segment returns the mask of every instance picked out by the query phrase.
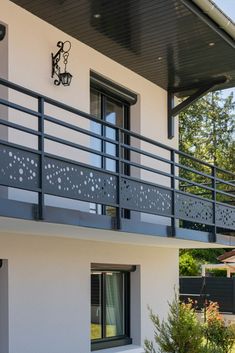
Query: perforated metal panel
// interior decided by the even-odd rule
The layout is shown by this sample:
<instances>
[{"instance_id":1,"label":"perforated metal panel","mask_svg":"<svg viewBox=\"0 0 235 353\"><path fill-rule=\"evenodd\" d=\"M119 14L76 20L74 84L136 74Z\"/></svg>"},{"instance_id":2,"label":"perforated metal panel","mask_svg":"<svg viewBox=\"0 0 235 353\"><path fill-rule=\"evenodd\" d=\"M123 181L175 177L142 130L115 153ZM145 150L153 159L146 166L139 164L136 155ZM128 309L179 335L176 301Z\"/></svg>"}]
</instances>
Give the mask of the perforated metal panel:
<instances>
[{"instance_id":1,"label":"perforated metal panel","mask_svg":"<svg viewBox=\"0 0 235 353\"><path fill-rule=\"evenodd\" d=\"M230 205L225 205L217 204L216 207L216 224L219 226L224 228L235 229L235 207L229 206Z\"/></svg>"},{"instance_id":2,"label":"perforated metal panel","mask_svg":"<svg viewBox=\"0 0 235 353\"><path fill-rule=\"evenodd\" d=\"M0 145L0 162L1 160L0 169L0 183L4 185L21 188L28 189L34 189L39 187L39 162L40 156L36 154L26 151L18 149L13 147L9 147L4 145Z\"/></svg>"},{"instance_id":3,"label":"perforated metal panel","mask_svg":"<svg viewBox=\"0 0 235 353\"><path fill-rule=\"evenodd\" d=\"M172 191L157 186L127 179L123 178L121 181L121 204L123 208L125 208L154 214L171 215L172 209Z\"/></svg>"},{"instance_id":4,"label":"perforated metal panel","mask_svg":"<svg viewBox=\"0 0 235 353\"><path fill-rule=\"evenodd\" d=\"M104 172L62 161L50 158L45 158L45 164L44 166L45 170L44 181L45 193L75 199L97 203L101 203L109 205L115 204L117 199L116 195L117 183L117 177Z\"/></svg>"},{"instance_id":5,"label":"perforated metal panel","mask_svg":"<svg viewBox=\"0 0 235 353\"><path fill-rule=\"evenodd\" d=\"M213 222L213 203L209 201L200 199L196 197L182 194L178 193L176 195L176 217L180 219L195 221L196 222L206 224L212 224Z\"/></svg>"}]
</instances>

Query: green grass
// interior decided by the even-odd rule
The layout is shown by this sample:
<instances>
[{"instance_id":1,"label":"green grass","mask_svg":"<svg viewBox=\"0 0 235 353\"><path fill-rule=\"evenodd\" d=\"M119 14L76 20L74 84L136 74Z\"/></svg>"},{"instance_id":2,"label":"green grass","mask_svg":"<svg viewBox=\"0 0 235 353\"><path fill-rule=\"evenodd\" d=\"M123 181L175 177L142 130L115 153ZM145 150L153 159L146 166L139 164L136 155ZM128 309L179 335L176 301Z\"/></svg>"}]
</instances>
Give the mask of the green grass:
<instances>
[{"instance_id":1,"label":"green grass","mask_svg":"<svg viewBox=\"0 0 235 353\"><path fill-rule=\"evenodd\" d=\"M92 323L91 326L91 339L96 339L101 338L101 325ZM111 337L116 336L116 326L114 325L107 325L106 328L106 335L107 337Z\"/></svg>"}]
</instances>

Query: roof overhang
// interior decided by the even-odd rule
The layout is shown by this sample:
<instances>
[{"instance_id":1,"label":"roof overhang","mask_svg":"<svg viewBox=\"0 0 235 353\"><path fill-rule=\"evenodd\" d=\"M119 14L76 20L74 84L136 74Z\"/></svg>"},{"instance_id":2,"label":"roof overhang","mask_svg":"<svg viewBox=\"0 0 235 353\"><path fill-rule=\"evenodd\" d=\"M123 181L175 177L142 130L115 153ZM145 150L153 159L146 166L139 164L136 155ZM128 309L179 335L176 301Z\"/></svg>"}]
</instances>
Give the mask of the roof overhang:
<instances>
[{"instance_id":1,"label":"roof overhang","mask_svg":"<svg viewBox=\"0 0 235 353\"><path fill-rule=\"evenodd\" d=\"M13 0L13 2L74 37L163 88L183 96L188 95L197 90L206 86L211 86L211 90L235 87L235 41L232 34L235 27L231 20L228 27L222 25L223 21L228 21L225 15L217 9L208 11L202 6L212 3L208 0L147 0L143 1L137 0L84 0L80 1L74 0Z\"/></svg>"}]
</instances>

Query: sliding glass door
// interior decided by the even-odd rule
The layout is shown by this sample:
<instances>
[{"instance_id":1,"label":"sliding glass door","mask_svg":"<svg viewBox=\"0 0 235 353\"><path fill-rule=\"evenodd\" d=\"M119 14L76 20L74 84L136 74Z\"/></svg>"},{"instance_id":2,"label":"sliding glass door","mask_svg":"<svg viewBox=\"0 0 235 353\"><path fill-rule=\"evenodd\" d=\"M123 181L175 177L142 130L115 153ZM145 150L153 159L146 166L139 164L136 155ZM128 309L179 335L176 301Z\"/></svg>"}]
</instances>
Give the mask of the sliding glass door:
<instances>
[{"instance_id":1,"label":"sliding glass door","mask_svg":"<svg viewBox=\"0 0 235 353\"><path fill-rule=\"evenodd\" d=\"M97 89L91 87L90 102L90 110L92 115L103 121L105 121L114 125L121 128L129 129L130 125L130 120L129 116L130 108L128 104L118 99L119 98L112 97L107 94L105 94ZM99 151L103 152L111 156L117 156L117 146L110 142L101 141L95 138L92 138L91 147ZM118 137L115 128L102 126L102 125L98 123L92 122L92 131L111 140L116 141ZM95 156L92 161L93 165L110 171L117 172L117 162L111 158L105 157ZM113 216L115 215L115 209L112 207L103 207L100 205L95 205L91 204L91 212L98 213L107 214ZM128 140L123 142L128 143Z\"/></svg>"}]
</instances>

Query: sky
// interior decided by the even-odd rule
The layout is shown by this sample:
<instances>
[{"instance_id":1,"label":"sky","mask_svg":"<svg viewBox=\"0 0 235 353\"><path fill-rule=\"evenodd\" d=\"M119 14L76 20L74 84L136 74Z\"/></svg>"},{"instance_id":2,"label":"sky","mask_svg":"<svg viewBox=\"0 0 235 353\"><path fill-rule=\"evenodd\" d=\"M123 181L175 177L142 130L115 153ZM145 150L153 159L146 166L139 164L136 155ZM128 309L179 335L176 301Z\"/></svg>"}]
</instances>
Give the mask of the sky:
<instances>
[{"instance_id":1,"label":"sky","mask_svg":"<svg viewBox=\"0 0 235 353\"><path fill-rule=\"evenodd\" d=\"M219 6L224 13L227 14L235 23L235 0L213 0L217 6ZM235 88L226 90L223 91L224 95L230 94L228 93L233 92L235 98Z\"/></svg>"},{"instance_id":2,"label":"sky","mask_svg":"<svg viewBox=\"0 0 235 353\"><path fill-rule=\"evenodd\" d=\"M235 0L213 0L217 6L218 5L235 23Z\"/></svg>"}]
</instances>

